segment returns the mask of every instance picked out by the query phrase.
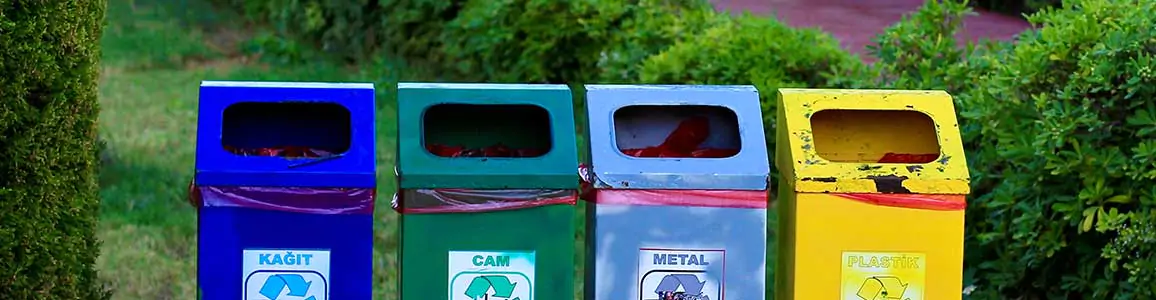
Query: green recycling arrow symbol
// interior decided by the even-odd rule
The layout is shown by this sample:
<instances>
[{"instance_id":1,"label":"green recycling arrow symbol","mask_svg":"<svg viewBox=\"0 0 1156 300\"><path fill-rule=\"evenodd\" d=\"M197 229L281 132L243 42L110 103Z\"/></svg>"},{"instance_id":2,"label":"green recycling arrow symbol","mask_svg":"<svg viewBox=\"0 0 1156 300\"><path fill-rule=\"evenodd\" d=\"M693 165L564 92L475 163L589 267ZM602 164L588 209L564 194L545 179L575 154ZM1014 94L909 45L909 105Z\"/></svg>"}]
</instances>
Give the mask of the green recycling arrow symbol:
<instances>
[{"instance_id":1,"label":"green recycling arrow symbol","mask_svg":"<svg viewBox=\"0 0 1156 300\"><path fill-rule=\"evenodd\" d=\"M489 275L485 276L480 276L473 279L465 291L465 295L473 299L478 299L486 296L491 287L493 288L495 297L508 298L512 295L516 284L511 282L506 276ZM518 300L521 298L516 298L513 300Z\"/></svg>"}]
</instances>

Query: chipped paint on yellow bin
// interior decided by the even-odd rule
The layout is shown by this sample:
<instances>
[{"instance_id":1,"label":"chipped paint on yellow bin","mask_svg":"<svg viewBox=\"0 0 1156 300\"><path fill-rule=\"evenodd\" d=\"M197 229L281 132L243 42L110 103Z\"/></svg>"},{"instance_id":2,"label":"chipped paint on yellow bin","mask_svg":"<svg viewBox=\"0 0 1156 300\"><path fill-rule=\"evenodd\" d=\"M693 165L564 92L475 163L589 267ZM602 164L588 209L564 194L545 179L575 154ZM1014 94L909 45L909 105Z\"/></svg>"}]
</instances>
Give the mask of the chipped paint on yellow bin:
<instances>
[{"instance_id":1,"label":"chipped paint on yellow bin","mask_svg":"<svg viewBox=\"0 0 1156 300\"><path fill-rule=\"evenodd\" d=\"M776 133L775 166L781 173L776 206L779 214L778 247L775 298L781 300L842 299L847 300L962 300L965 197L970 191L968 171L952 98L944 91L787 89L780 89ZM897 155L911 160L896 160Z\"/></svg>"},{"instance_id":2,"label":"chipped paint on yellow bin","mask_svg":"<svg viewBox=\"0 0 1156 300\"><path fill-rule=\"evenodd\" d=\"M923 300L925 284L925 268L926 256L921 253L850 252L843 252L843 256L841 288L841 300Z\"/></svg>"}]
</instances>

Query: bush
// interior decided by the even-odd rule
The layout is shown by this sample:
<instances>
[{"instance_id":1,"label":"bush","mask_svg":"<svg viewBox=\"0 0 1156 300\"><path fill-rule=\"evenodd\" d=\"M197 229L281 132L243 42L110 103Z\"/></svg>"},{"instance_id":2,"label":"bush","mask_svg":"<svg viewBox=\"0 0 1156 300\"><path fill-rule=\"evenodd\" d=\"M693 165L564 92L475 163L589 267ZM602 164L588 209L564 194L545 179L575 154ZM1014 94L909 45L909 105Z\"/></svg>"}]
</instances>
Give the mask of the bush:
<instances>
[{"instance_id":1,"label":"bush","mask_svg":"<svg viewBox=\"0 0 1156 300\"><path fill-rule=\"evenodd\" d=\"M976 288L974 295L989 299L1042 298L1144 299L1156 297L1156 282L1152 268L1156 261L1150 242L1156 239L1151 220L1156 201L1156 116L1156 32L1156 1L1083 0L1066 3L1063 9L1046 9L1028 19L1042 29L1022 36L1015 46L997 56L973 61L985 61L989 66L989 74L976 74L986 82L970 92L960 115L979 130L972 151L975 195L968 212L968 270Z\"/></svg>"},{"instance_id":2,"label":"bush","mask_svg":"<svg viewBox=\"0 0 1156 300\"><path fill-rule=\"evenodd\" d=\"M713 25L729 20L729 15L716 13L708 0L504 0L500 1L471 1L456 19L449 24L443 34L443 48L447 62L452 62L460 73L474 76L476 80L487 80L501 82L533 82L574 83L578 82L629 83L637 80L637 67L647 57L671 46L681 37L692 36Z\"/></svg>"},{"instance_id":3,"label":"bush","mask_svg":"<svg viewBox=\"0 0 1156 300\"><path fill-rule=\"evenodd\" d=\"M379 8L385 12L378 23L374 24L372 31L379 31L380 35L377 41L386 45L386 50L401 57L416 58L422 58L435 64L443 66L447 63L441 55L441 38L447 24L456 18L468 1L464 0L381 0Z\"/></svg>"},{"instance_id":4,"label":"bush","mask_svg":"<svg viewBox=\"0 0 1156 300\"><path fill-rule=\"evenodd\" d=\"M602 51L607 45L611 33L625 17L633 4L631 0L495 0L491 1L470 1L457 18L448 24L442 36L443 48L446 60L456 66L456 70L472 79L499 82L544 83L583 82L597 77L597 62Z\"/></svg>"},{"instance_id":5,"label":"bush","mask_svg":"<svg viewBox=\"0 0 1156 300\"><path fill-rule=\"evenodd\" d=\"M668 49L647 58L644 62L640 71L641 83L691 84L754 84L765 98L772 98L778 87L820 86L825 84L829 75L834 71L860 64L858 59L840 48L838 42L828 34L814 29L798 29L792 28L774 19L745 15L731 21L723 22L699 35L686 37Z\"/></svg>"},{"instance_id":6,"label":"bush","mask_svg":"<svg viewBox=\"0 0 1156 300\"><path fill-rule=\"evenodd\" d=\"M95 236L99 204L97 181L96 123L98 111L97 91L99 47L106 2L98 0L75 0L71 1L41 1L36 3L0 2L0 71L0 143L0 214L0 299L106 299L111 296L99 281L94 265L99 252L99 243Z\"/></svg>"},{"instance_id":7,"label":"bush","mask_svg":"<svg viewBox=\"0 0 1156 300\"><path fill-rule=\"evenodd\" d=\"M273 26L280 34L291 34L296 38L302 38L316 40L321 40L324 35L333 28L341 27L347 31L349 26L339 25L326 17L328 7L343 7L352 8L355 0L335 0L331 1L311 0L214 0L212 1L240 9L244 15L252 19L265 22ZM334 41L334 44L342 44L341 41ZM331 4L322 6L326 1ZM353 44L350 40L345 44Z\"/></svg>"},{"instance_id":8,"label":"bush","mask_svg":"<svg viewBox=\"0 0 1156 300\"><path fill-rule=\"evenodd\" d=\"M313 44L332 55L351 60L361 60L377 54L382 50L405 56L426 56L438 49L442 27L456 17L466 0L381 0L377 1L347 0L214 0L219 3L238 9L248 18L272 25L282 38L297 39ZM277 45L293 43L264 40L262 44L282 48Z\"/></svg>"},{"instance_id":9,"label":"bush","mask_svg":"<svg viewBox=\"0 0 1156 300\"><path fill-rule=\"evenodd\" d=\"M662 52L673 45L680 39L697 36L707 29L732 21L732 16L717 12L707 0L687 0L672 2L661 0L644 0L628 12L629 16L621 22L617 31L609 37L608 46L600 55L598 63L599 83L638 83L642 62L652 55Z\"/></svg>"}]
</instances>

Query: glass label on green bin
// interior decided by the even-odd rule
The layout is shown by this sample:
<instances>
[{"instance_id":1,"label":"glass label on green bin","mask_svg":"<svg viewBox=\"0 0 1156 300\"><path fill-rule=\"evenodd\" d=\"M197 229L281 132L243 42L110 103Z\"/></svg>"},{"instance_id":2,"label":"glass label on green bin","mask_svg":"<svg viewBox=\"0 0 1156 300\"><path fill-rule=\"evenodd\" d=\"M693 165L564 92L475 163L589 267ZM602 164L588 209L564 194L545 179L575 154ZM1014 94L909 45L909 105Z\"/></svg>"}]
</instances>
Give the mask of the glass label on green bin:
<instances>
[{"instance_id":1,"label":"glass label on green bin","mask_svg":"<svg viewBox=\"0 0 1156 300\"><path fill-rule=\"evenodd\" d=\"M449 251L449 300L533 300L535 261L535 252L459 251Z\"/></svg>"}]
</instances>

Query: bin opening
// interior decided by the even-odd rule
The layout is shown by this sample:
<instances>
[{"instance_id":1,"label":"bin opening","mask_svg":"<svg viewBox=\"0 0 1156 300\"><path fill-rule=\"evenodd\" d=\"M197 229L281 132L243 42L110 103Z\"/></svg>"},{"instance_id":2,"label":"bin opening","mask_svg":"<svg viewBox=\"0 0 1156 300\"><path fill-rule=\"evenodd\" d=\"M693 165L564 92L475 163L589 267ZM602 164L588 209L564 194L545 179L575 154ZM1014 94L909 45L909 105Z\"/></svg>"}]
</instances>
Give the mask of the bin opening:
<instances>
[{"instance_id":1,"label":"bin opening","mask_svg":"<svg viewBox=\"0 0 1156 300\"><path fill-rule=\"evenodd\" d=\"M424 113L422 129L423 141L427 149L431 154L442 157L489 157L530 158L543 156L552 149L552 129L549 112L544 108L536 105L512 104L481 105L476 104L440 104L429 107Z\"/></svg>"},{"instance_id":2,"label":"bin opening","mask_svg":"<svg viewBox=\"0 0 1156 300\"><path fill-rule=\"evenodd\" d=\"M291 158L322 157L344 153L350 149L352 137L351 113L345 107L335 103L313 102L240 102L231 105L224 110L221 136L222 146L231 153L248 156L277 156Z\"/></svg>"},{"instance_id":3,"label":"bin opening","mask_svg":"<svg viewBox=\"0 0 1156 300\"><path fill-rule=\"evenodd\" d=\"M729 109L721 106L697 105L633 105L620 108L614 112L614 126L617 148L623 154L634 157L653 158L726 158L735 156L741 149L737 115Z\"/></svg>"},{"instance_id":4,"label":"bin opening","mask_svg":"<svg viewBox=\"0 0 1156 300\"><path fill-rule=\"evenodd\" d=\"M815 150L820 157L832 162L878 163L895 163L916 164L929 163L938 159L940 155L940 146L938 140L936 126L931 117L921 112L905 110L852 110L830 109L815 112L810 118Z\"/></svg>"}]
</instances>

